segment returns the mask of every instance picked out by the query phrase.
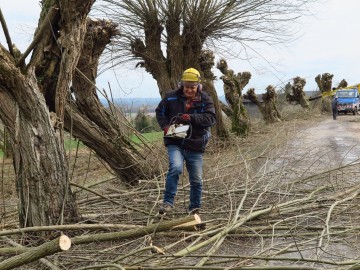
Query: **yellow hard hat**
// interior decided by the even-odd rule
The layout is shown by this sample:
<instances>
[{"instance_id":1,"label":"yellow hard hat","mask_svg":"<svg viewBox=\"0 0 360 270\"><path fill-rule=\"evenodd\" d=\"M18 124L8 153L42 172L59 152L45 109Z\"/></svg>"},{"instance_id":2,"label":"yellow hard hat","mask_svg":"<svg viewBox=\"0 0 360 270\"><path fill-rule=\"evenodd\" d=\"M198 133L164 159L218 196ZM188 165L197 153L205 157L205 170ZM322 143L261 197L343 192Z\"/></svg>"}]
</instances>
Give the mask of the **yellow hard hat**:
<instances>
[{"instance_id":1,"label":"yellow hard hat","mask_svg":"<svg viewBox=\"0 0 360 270\"><path fill-rule=\"evenodd\" d=\"M184 71L181 78L181 81L186 82L201 82L201 77L199 71L193 68L189 68Z\"/></svg>"}]
</instances>

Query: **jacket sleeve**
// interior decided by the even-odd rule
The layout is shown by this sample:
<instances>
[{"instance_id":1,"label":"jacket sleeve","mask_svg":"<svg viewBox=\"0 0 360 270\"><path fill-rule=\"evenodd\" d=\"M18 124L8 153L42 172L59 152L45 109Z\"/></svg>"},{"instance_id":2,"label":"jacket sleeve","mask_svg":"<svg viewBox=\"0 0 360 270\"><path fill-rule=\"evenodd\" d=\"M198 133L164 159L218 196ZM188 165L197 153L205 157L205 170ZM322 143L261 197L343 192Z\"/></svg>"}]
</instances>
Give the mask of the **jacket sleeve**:
<instances>
[{"instance_id":1,"label":"jacket sleeve","mask_svg":"<svg viewBox=\"0 0 360 270\"><path fill-rule=\"evenodd\" d=\"M165 97L164 99L162 99L155 110L156 116L157 121L161 129L164 130L165 127L168 126L169 122L167 108L167 101Z\"/></svg>"},{"instance_id":2,"label":"jacket sleeve","mask_svg":"<svg viewBox=\"0 0 360 270\"><path fill-rule=\"evenodd\" d=\"M192 114L191 117L191 124L198 127L207 128L213 126L216 122L216 116L214 104L210 96L205 93L203 93L202 100L202 106L201 111L200 113Z\"/></svg>"}]
</instances>

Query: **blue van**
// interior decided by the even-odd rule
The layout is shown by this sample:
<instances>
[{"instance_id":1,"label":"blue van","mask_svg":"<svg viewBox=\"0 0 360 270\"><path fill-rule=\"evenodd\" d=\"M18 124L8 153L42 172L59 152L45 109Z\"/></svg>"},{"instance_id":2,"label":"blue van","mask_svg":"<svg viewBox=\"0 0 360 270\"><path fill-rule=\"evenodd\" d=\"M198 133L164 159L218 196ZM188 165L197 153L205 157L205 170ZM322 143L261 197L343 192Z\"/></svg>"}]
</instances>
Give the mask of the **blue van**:
<instances>
[{"instance_id":1,"label":"blue van","mask_svg":"<svg viewBox=\"0 0 360 270\"><path fill-rule=\"evenodd\" d=\"M351 89L340 89L336 91L336 95L338 99L338 113L342 112L346 114L351 111L353 115L357 114L359 109L359 93L356 87Z\"/></svg>"}]
</instances>

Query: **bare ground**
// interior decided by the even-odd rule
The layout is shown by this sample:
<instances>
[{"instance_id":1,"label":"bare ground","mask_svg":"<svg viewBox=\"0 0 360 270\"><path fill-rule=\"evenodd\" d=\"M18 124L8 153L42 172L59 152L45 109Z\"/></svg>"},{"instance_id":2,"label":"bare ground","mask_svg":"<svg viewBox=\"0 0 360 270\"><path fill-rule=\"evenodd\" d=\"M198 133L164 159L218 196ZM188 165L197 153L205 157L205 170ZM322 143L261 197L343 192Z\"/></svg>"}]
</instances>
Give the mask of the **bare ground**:
<instances>
[{"instance_id":1,"label":"bare ground","mask_svg":"<svg viewBox=\"0 0 360 270\"><path fill-rule=\"evenodd\" d=\"M245 139L233 138L224 145L214 138L205 157L203 207L200 217L207 227L200 230L170 230L145 236L74 246L68 251L59 253L46 258L57 269L238 269L272 269L280 265L287 269L350 269L360 263L358 237L360 228L358 219L359 207L358 189L360 146L360 116L342 115L335 122L330 116L316 115L300 120L291 120L266 126L259 123L253 126L250 136ZM78 205L84 220L75 231L65 230L70 236L84 236L109 232L126 231L138 226L161 223L161 219L157 215L157 205L163 190L164 174L155 179L144 179L139 186L130 189L125 187L86 149L82 149L71 161L72 182L90 188L93 193L74 186L78 196ZM3 169L1 214L3 233L17 227L15 193L12 187L10 162L5 160ZM183 176L179 188L175 213L171 218L176 219L187 215L188 193L187 175ZM8 235L0 239L1 247L10 247L10 238L22 244L20 234ZM50 269L42 261L26 265L23 269ZM82 224L103 224L102 228L92 229L82 228ZM153 150L164 158L163 147L160 142ZM165 172L166 160L162 157L156 164ZM2 253L0 248L0 262L15 255ZM151 252L151 245L158 247L164 254ZM58 235L60 231L54 229L54 235Z\"/></svg>"}]
</instances>

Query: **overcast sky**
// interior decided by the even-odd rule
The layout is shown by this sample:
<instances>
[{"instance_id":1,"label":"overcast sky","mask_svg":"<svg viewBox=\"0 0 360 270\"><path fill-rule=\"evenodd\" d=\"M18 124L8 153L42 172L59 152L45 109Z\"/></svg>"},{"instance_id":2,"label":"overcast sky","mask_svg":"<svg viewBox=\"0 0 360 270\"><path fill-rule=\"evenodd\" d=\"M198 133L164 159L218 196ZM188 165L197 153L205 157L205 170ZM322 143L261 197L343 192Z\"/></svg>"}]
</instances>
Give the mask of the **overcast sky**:
<instances>
[{"instance_id":1,"label":"overcast sky","mask_svg":"<svg viewBox=\"0 0 360 270\"><path fill-rule=\"evenodd\" d=\"M234 59L228 61L229 67L236 72L251 71L252 78L245 90L251 87L255 88L256 93L262 93L269 84L278 87L298 76L305 78L307 82L304 90L316 90L317 86L314 79L317 75L327 72L334 74L333 82L334 86L344 78L351 85L360 83L360 25L359 20L360 0L326 0L324 4L315 6L314 16L304 18L299 25L300 35L296 40L286 45L267 47L260 50L261 57L254 59L250 63ZM99 77L97 84L100 89L108 89L109 81L114 97L159 97L156 83L149 74L128 65L125 69L107 72ZM11 37L14 42L23 52L32 40L34 30L37 25L40 9L38 0L23 0L19 1L9 0L1 0L0 7L7 22ZM223 95L222 85L220 81L215 84L219 96ZM0 35L0 43L7 47L2 29ZM218 71L214 70L216 75L220 75Z\"/></svg>"}]
</instances>

